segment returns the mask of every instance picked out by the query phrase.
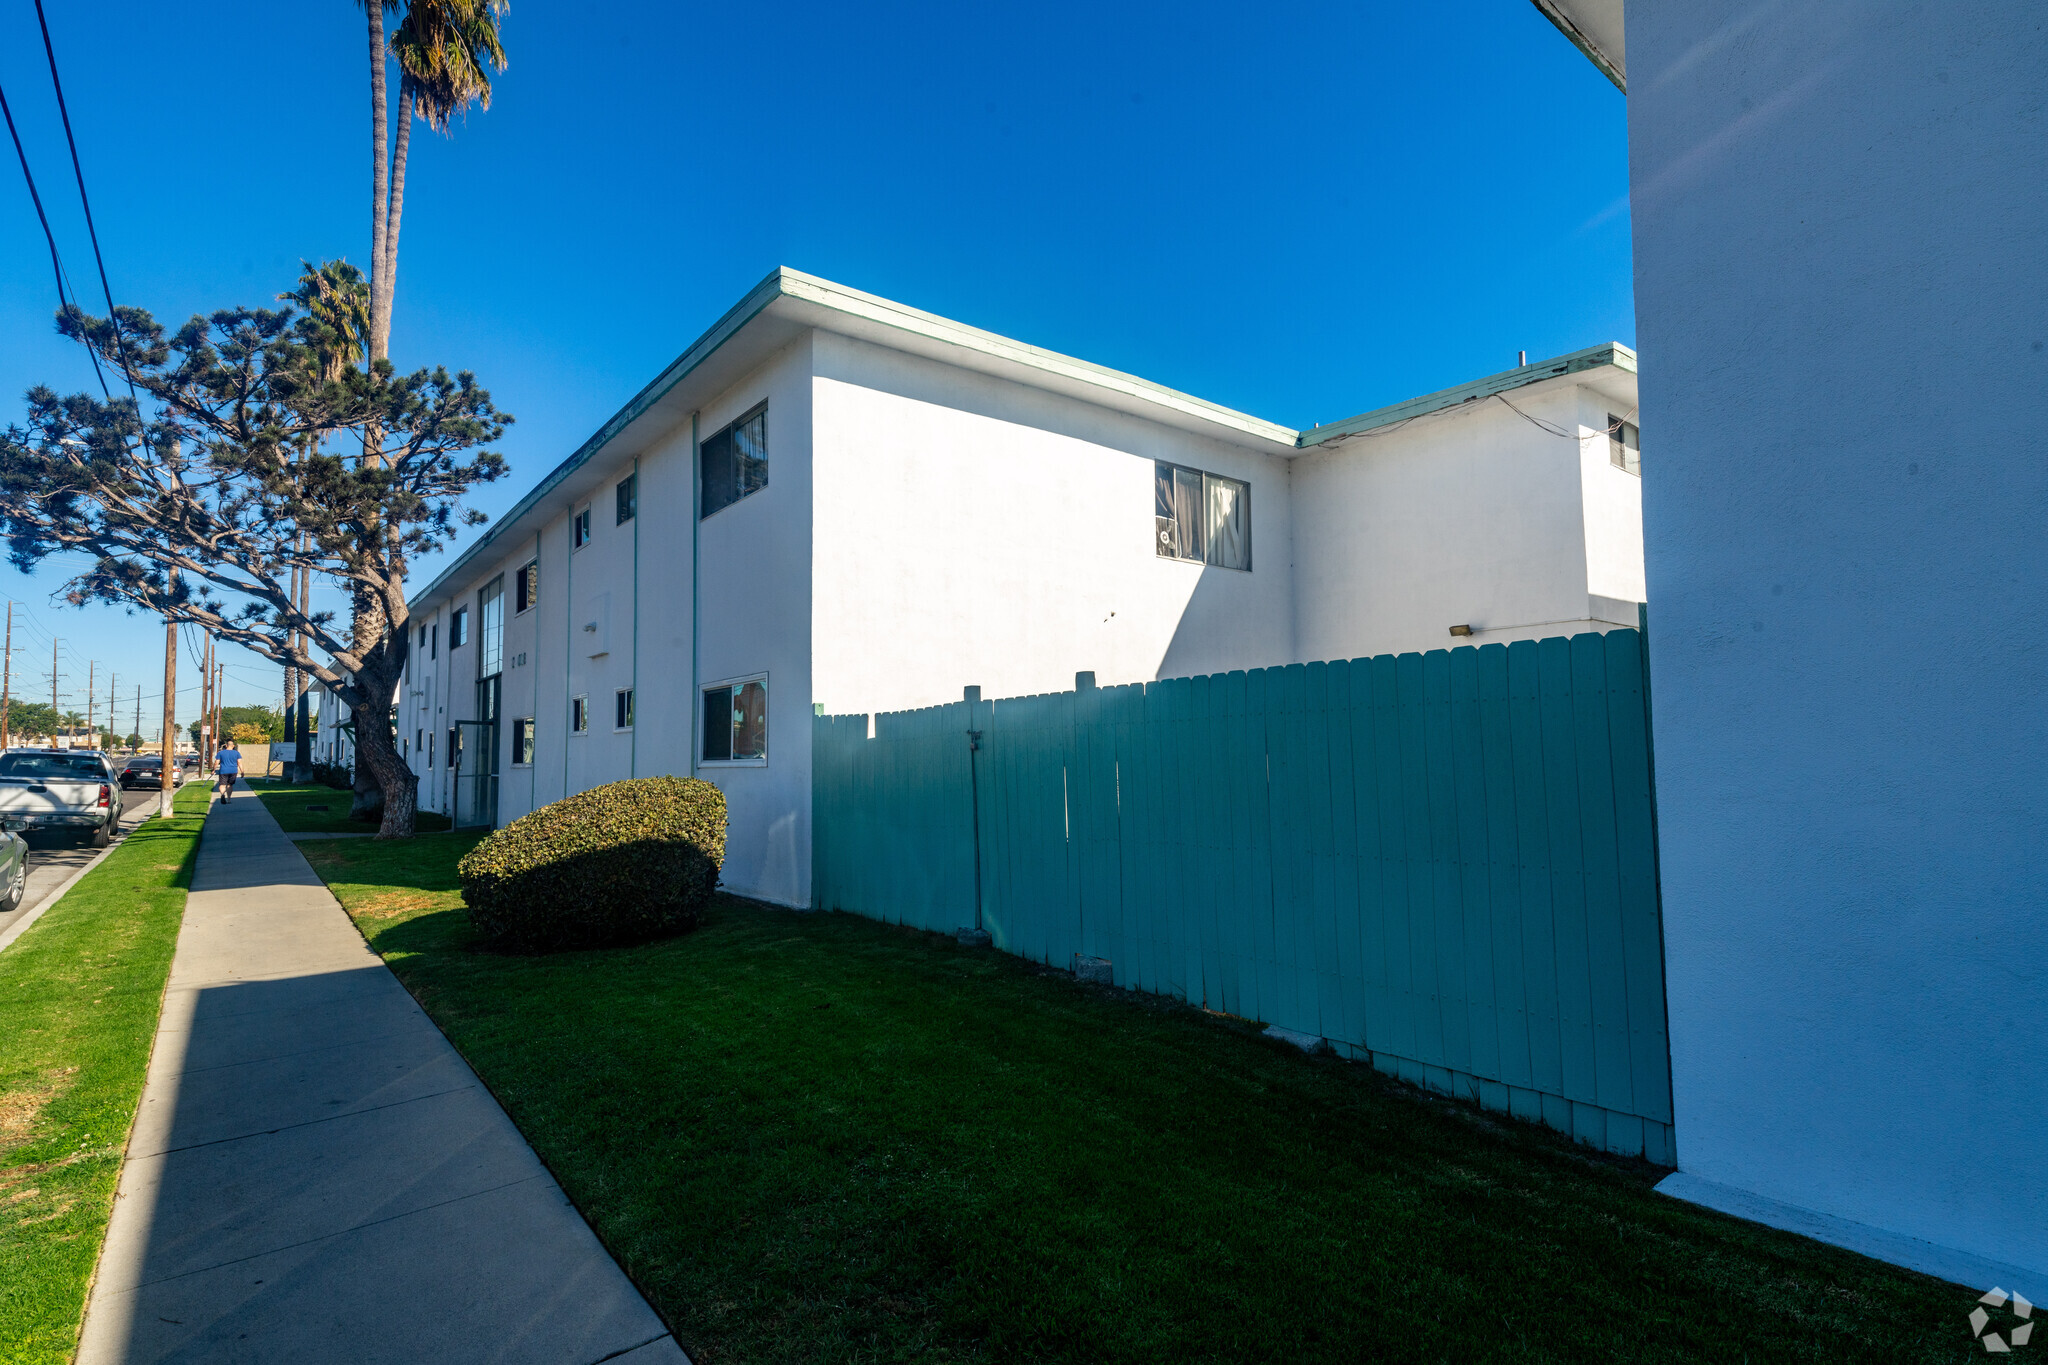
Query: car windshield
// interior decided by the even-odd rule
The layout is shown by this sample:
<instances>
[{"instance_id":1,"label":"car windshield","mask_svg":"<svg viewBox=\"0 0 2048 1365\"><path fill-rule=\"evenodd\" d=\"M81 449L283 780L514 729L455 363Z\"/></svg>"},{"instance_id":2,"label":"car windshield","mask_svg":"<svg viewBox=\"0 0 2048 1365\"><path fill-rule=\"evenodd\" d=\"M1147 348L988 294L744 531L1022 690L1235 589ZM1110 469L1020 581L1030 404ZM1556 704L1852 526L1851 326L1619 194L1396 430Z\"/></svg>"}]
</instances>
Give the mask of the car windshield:
<instances>
[{"instance_id":1,"label":"car windshield","mask_svg":"<svg viewBox=\"0 0 2048 1365\"><path fill-rule=\"evenodd\" d=\"M0 755L0 779L35 780L47 779L74 780L99 780L103 775L100 760L94 756L75 756L60 754L29 753Z\"/></svg>"}]
</instances>

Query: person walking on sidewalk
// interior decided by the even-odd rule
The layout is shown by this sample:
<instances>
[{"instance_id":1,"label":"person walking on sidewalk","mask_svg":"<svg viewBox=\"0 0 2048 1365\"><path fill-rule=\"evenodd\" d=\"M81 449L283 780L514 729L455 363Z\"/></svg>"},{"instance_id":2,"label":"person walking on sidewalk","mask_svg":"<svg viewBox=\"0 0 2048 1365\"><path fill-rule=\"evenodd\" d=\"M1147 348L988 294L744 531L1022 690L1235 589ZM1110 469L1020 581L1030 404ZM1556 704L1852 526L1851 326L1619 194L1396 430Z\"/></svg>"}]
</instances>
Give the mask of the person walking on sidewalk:
<instances>
[{"instance_id":1,"label":"person walking on sidewalk","mask_svg":"<svg viewBox=\"0 0 2048 1365\"><path fill-rule=\"evenodd\" d=\"M241 756L232 739L226 741L216 755L217 779L220 799L224 801L231 799L232 790L239 776Z\"/></svg>"}]
</instances>

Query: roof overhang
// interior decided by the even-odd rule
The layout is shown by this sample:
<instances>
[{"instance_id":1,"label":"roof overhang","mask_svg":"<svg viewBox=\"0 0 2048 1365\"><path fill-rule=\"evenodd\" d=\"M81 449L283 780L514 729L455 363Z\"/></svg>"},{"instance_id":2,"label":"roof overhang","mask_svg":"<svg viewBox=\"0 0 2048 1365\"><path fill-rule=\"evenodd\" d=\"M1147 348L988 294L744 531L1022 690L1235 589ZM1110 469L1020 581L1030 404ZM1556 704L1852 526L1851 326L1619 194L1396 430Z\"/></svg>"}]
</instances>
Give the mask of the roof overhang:
<instances>
[{"instance_id":1,"label":"roof overhang","mask_svg":"<svg viewBox=\"0 0 2048 1365\"><path fill-rule=\"evenodd\" d=\"M1536 7L1620 89L1626 94L1624 0L1532 0Z\"/></svg>"},{"instance_id":2,"label":"roof overhang","mask_svg":"<svg viewBox=\"0 0 2048 1365\"><path fill-rule=\"evenodd\" d=\"M427 611L457 588L500 546L518 542L597 489L620 460L637 457L667 436L696 411L811 329L829 331L1053 392L1278 456L1297 454L1297 431L1123 373L1019 342L783 267L770 274L462 553L410 604L415 613Z\"/></svg>"},{"instance_id":3,"label":"roof overhang","mask_svg":"<svg viewBox=\"0 0 2048 1365\"><path fill-rule=\"evenodd\" d=\"M1291 456L1353 436L1530 385L1611 366L1625 391L1610 395L1632 404L1636 357L1632 350L1615 342L1511 370L1301 433L1114 370L1016 341L786 268L771 273L461 553L409 604L414 614L424 614L461 589L487 564L600 490L624 460L634 459L664 440L699 410L811 330L828 331L1048 391L1272 455Z\"/></svg>"},{"instance_id":4,"label":"roof overhang","mask_svg":"<svg viewBox=\"0 0 2048 1365\"><path fill-rule=\"evenodd\" d=\"M1616 341L1553 358L1542 360L1306 431L1299 436L1302 449L1311 449L1496 396L1576 375L1589 375L1584 382L1608 392L1610 396L1633 404L1637 361L1635 352ZM1603 385L1591 372L1611 367L1614 383Z\"/></svg>"}]
</instances>

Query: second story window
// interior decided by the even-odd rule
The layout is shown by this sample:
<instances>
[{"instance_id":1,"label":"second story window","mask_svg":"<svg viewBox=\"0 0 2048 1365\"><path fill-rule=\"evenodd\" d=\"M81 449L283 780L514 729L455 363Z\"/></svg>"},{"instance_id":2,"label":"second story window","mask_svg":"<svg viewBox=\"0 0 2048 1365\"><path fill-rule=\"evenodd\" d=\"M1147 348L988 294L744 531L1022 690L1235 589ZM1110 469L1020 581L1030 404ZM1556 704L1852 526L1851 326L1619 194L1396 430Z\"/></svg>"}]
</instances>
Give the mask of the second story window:
<instances>
[{"instance_id":1,"label":"second story window","mask_svg":"<svg viewBox=\"0 0 2048 1365\"><path fill-rule=\"evenodd\" d=\"M621 525L634 518L637 512L637 473L630 475L616 486L616 522Z\"/></svg>"},{"instance_id":2,"label":"second story window","mask_svg":"<svg viewBox=\"0 0 2048 1365\"><path fill-rule=\"evenodd\" d=\"M590 542L591 536L591 508L586 506L572 516L572 548L579 549Z\"/></svg>"},{"instance_id":3,"label":"second story window","mask_svg":"<svg viewBox=\"0 0 2048 1365\"><path fill-rule=\"evenodd\" d=\"M451 649L458 648L465 644L468 638L469 614L468 608L464 606L456 609L451 615L449 636Z\"/></svg>"},{"instance_id":4,"label":"second story window","mask_svg":"<svg viewBox=\"0 0 2048 1365\"><path fill-rule=\"evenodd\" d=\"M537 561L531 561L520 569L515 580L515 614L522 613L537 606L539 582L539 569Z\"/></svg>"},{"instance_id":5,"label":"second story window","mask_svg":"<svg viewBox=\"0 0 2048 1365\"><path fill-rule=\"evenodd\" d=\"M1248 483L1164 462L1155 462L1155 547L1157 556L1246 571L1251 569L1251 532Z\"/></svg>"},{"instance_id":6,"label":"second story window","mask_svg":"<svg viewBox=\"0 0 2048 1365\"><path fill-rule=\"evenodd\" d=\"M768 456L766 442L766 411L763 405L700 443L700 472L701 500L700 517L707 517L768 485Z\"/></svg>"},{"instance_id":7,"label":"second story window","mask_svg":"<svg viewBox=\"0 0 2048 1365\"><path fill-rule=\"evenodd\" d=\"M502 651L504 607L502 578L494 578L479 594L479 656L477 671L479 678L487 678L502 671Z\"/></svg>"},{"instance_id":8,"label":"second story window","mask_svg":"<svg viewBox=\"0 0 2048 1365\"><path fill-rule=\"evenodd\" d=\"M1610 441L1610 461L1613 466L1640 477L1640 439L1638 426L1610 412L1607 416L1607 430Z\"/></svg>"}]
</instances>

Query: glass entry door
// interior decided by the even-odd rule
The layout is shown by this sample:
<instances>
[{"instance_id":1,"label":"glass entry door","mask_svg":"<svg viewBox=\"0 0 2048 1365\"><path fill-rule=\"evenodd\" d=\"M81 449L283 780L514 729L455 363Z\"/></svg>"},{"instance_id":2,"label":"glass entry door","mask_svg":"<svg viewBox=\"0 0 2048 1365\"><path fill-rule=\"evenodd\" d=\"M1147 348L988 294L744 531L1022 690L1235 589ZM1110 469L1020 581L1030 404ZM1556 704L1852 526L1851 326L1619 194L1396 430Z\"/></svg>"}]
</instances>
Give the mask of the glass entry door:
<instances>
[{"instance_id":1,"label":"glass entry door","mask_svg":"<svg viewBox=\"0 0 2048 1365\"><path fill-rule=\"evenodd\" d=\"M499 772L498 729L501 676L495 673L475 683L475 719L456 722L456 748L451 757L456 791L454 827L496 827Z\"/></svg>"}]
</instances>

